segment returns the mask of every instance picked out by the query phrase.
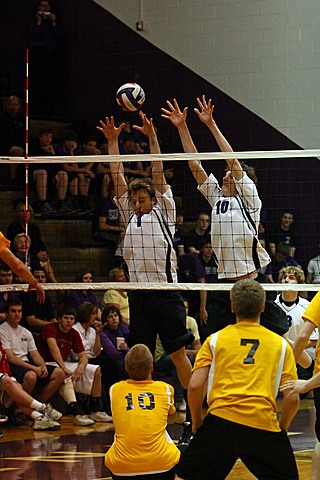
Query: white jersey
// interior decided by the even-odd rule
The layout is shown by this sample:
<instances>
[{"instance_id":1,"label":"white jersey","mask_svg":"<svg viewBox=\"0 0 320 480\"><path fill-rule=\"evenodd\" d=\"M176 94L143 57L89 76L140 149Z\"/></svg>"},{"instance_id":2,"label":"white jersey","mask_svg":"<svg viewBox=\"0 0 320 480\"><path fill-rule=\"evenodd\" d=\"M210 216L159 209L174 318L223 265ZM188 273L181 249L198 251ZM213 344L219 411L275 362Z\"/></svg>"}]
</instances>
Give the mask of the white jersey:
<instances>
[{"instance_id":1,"label":"white jersey","mask_svg":"<svg viewBox=\"0 0 320 480\"><path fill-rule=\"evenodd\" d=\"M82 341L82 343L86 353L90 358L95 357L93 350L94 345L96 340L96 331L95 329L91 327L86 331L83 326L80 322L75 323L72 328L76 330L79 334ZM70 361L74 361L78 362L79 358L77 354L73 352L73 350L69 353L68 360Z\"/></svg>"},{"instance_id":2,"label":"white jersey","mask_svg":"<svg viewBox=\"0 0 320 480\"><path fill-rule=\"evenodd\" d=\"M307 269L308 273L314 274L313 283L320 283L320 255L316 257L311 259L308 264Z\"/></svg>"},{"instance_id":3,"label":"white jersey","mask_svg":"<svg viewBox=\"0 0 320 480\"><path fill-rule=\"evenodd\" d=\"M2 345L4 349L11 349L14 355L24 361L29 363L28 353L37 350L34 339L31 332L25 328L19 325L16 329L12 327L5 321L0 327L0 338Z\"/></svg>"},{"instance_id":4,"label":"white jersey","mask_svg":"<svg viewBox=\"0 0 320 480\"><path fill-rule=\"evenodd\" d=\"M116 198L115 200L126 227L126 232L124 240L123 257L128 267L130 281L135 282L153 282L158 283L162 282L177 283L177 262L176 255L173 245L173 238L175 230L176 208L170 187L163 195L156 191L156 198L157 202L150 212L139 217L134 212L131 207L129 195L127 191L121 198Z\"/></svg>"},{"instance_id":5,"label":"white jersey","mask_svg":"<svg viewBox=\"0 0 320 480\"><path fill-rule=\"evenodd\" d=\"M244 171L243 179L234 182L238 193L236 196L226 197L221 193L221 189L216 178L211 174L203 184L198 186L198 188L208 201L212 209L211 220L211 238L212 246L218 262L218 278L232 278L244 275L267 265L270 261L270 257L266 251L261 245L258 239L258 226L260 219L261 202L255 184Z\"/></svg>"},{"instance_id":6,"label":"white jersey","mask_svg":"<svg viewBox=\"0 0 320 480\"><path fill-rule=\"evenodd\" d=\"M292 305L288 306L280 300L281 296L280 294L276 297L275 303L286 313L287 317L288 325L289 329L286 335L287 335L290 340L295 341L300 331L304 324L304 320L302 318L306 309L310 303L309 301L301 297L297 296L297 302ZM310 337L310 340L318 340L319 333L317 328L315 328Z\"/></svg>"}]
</instances>

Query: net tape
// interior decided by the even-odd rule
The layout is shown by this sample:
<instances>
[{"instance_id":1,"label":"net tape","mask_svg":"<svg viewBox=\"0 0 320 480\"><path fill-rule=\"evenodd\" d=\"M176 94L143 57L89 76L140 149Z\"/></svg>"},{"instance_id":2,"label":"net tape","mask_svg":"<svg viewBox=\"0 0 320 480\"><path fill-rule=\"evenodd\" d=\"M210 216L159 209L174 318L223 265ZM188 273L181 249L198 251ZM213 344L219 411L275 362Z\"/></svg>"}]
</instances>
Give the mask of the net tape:
<instances>
[{"instance_id":1,"label":"net tape","mask_svg":"<svg viewBox=\"0 0 320 480\"><path fill-rule=\"evenodd\" d=\"M97 290L95 291L112 289L121 290L159 290L196 291L229 291L235 283L205 283L166 283L130 282L126 283L120 282L73 283L58 283L42 284L45 291L66 290ZM314 291L316 292L320 290L320 284L291 284L268 283L264 284L261 284L266 291ZM28 285L24 284L17 284L13 285L0 285L0 292L11 291L24 291L28 289Z\"/></svg>"}]
</instances>

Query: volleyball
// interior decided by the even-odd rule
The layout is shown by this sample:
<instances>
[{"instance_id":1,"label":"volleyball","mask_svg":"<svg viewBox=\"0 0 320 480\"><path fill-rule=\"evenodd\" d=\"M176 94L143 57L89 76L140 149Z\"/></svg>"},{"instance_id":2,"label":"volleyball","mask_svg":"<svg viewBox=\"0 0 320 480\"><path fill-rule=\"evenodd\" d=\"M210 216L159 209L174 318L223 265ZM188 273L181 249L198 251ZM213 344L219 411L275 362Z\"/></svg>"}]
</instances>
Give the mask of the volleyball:
<instances>
[{"instance_id":1,"label":"volleyball","mask_svg":"<svg viewBox=\"0 0 320 480\"><path fill-rule=\"evenodd\" d=\"M141 108L145 100L145 95L144 91L141 86L135 83L126 83L119 88L116 94L116 98L117 102L123 110L128 111L135 111Z\"/></svg>"}]
</instances>

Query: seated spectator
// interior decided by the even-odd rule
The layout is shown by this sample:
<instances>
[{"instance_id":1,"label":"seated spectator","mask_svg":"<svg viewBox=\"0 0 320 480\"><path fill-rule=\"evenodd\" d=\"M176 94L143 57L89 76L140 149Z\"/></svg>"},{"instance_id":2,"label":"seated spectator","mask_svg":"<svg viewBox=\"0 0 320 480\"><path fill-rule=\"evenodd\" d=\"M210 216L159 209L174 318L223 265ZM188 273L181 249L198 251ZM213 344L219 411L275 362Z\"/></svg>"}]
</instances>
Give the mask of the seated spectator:
<instances>
[{"instance_id":1,"label":"seated spectator","mask_svg":"<svg viewBox=\"0 0 320 480\"><path fill-rule=\"evenodd\" d=\"M115 247L118 243L120 239L120 235L122 231L120 220L119 210L114 200L115 194L114 184L111 180L108 185L108 194L106 198L101 197L100 204L98 210L98 225L94 227L95 231L93 236L96 241L106 242Z\"/></svg>"},{"instance_id":2,"label":"seated spectator","mask_svg":"<svg viewBox=\"0 0 320 480\"><path fill-rule=\"evenodd\" d=\"M80 337L78 331L72 328L75 321L75 311L65 306L58 315L58 323L50 323L43 328L38 339L39 350L48 365L60 366L69 382L64 383L60 389L60 393L68 404L68 413L75 416L74 424L78 425L89 426L95 422L106 422L110 421L110 417L102 411L101 394L101 373L100 368L96 365L88 364L88 358ZM82 413L76 401L75 392L81 393L90 396L90 409L91 413L87 416ZM70 362L67 360L71 350L78 355L78 362Z\"/></svg>"},{"instance_id":3,"label":"seated spectator","mask_svg":"<svg viewBox=\"0 0 320 480\"><path fill-rule=\"evenodd\" d=\"M30 271L37 270L41 268L40 262L37 256L29 252L29 248L31 245L31 240L29 236L24 233L19 233L21 234L16 235L13 241L13 246L15 250L15 254L17 258L21 260L27 267ZM15 283L22 283L20 278L16 276L14 280Z\"/></svg>"},{"instance_id":4,"label":"seated spectator","mask_svg":"<svg viewBox=\"0 0 320 480\"><path fill-rule=\"evenodd\" d=\"M295 342L304 324L303 316L306 309L309 306L310 302L298 295L300 293L295 290L286 290L278 294L275 303L286 313L288 322L289 329L285 336L288 339L293 343ZM297 367L298 378L305 380L311 378L313 374L315 353L315 348L319 335L318 329L316 327L309 339L307 346L307 352L310 356L312 360L310 367L304 368L298 364ZM279 283L292 284L303 284L305 280L304 271L298 267L292 266L288 266L280 270L279 275Z\"/></svg>"},{"instance_id":5,"label":"seated spectator","mask_svg":"<svg viewBox=\"0 0 320 480\"><path fill-rule=\"evenodd\" d=\"M6 156L24 156L25 152L25 119L21 112L21 104L20 99L15 95L13 95L4 101L4 112L0 114L0 154Z\"/></svg>"},{"instance_id":6,"label":"seated spectator","mask_svg":"<svg viewBox=\"0 0 320 480\"><path fill-rule=\"evenodd\" d=\"M187 253L189 252L199 254L202 246L210 240L210 232L209 234L210 226L210 215L205 212L200 212L197 217L195 229L191 230L192 231L187 232L185 239L185 252Z\"/></svg>"},{"instance_id":7,"label":"seated spectator","mask_svg":"<svg viewBox=\"0 0 320 480\"><path fill-rule=\"evenodd\" d=\"M64 373L61 368L57 368L50 366L46 366L45 361L37 349L31 332L20 325L22 317L22 302L18 299L14 300L9 300L6 306L6 320L0 327L0 339L8 360L12 374L22 386L25 391L31 395L36 386L41 388L38 398L43 403L47 402L51 397L61 386L65 378ZM17 415L16 421L20 423L19 414L15 412L12 419Z\"/></svg>"},{"instance_id":8,"label":"seated spectator","mask_svg":"<svg viewBox=\"0 0 320 480\"><path fill-rule=\"evenodd\" d=\"M186 233L185 229L183 228L184 216L182 212L178 213L177 211L176 219L175 232L174 236L173 241L174 248L177 254L178 255L182 255L185 253L184 250L185 241Z\"/></svg>"},{"instance_id":9,"label":"seated spectator","mask_svg":"<svg viewBox=\"0 0 320 480\"><path fill-rule=\"evenodd\" d=\"M183 388L179 380L175 366L170 356L166 354L159 337L157 335L156 348L154 358L155 371L171 372L173 380L175 406L177 411L186 411L186 404L183 393ZM194 340L192 344L186 347L186 353L192 365L194 364L195 358L201 346L198 328L196 320L188 315L188 301L185 297L184 304L186 311L186 329L193 334Z\"/></svg>"},{"instance_id":10,"label":"seated spectator","mask_svg":"<svg viewBox=\"0 0 320 480\"><path fill-rule=\"evenodd\" d=\"M31 397L28 393L24 391L22 387L11 374L9 364L6 355L0 340L0 378L1 376L0 388L1 402L4 407L9 408L14 404L18 410L22 412L33 420L34 420L33 427L34 430L56 430L60 428L58 421L62 417L61 413L51 407L51 405L43 403Z\"/></svg>"},{"instance_id":11,"label":"seated spectator","mask_svg":"<svg viewBox=\"0 0 320 480\"><path fill-rule=\"evenodd\" d=\"M77 310L83 302L89 302L93 304L98 306L98 302L95 294L92 290L85 288L86 283L92 283L93 279L92 273L90 271L86 271L86 272L78 274L75 279L76 283L84 282L84 287L82 290L72 290L67 294L65 302L67 306L75 308ZM101 318L101 313L99 308L99 318Z\"/></svg>"},{"instance_id":12,"label":"seated spectator","mask_svg":"<svg viewBox=\"0 0 320 480\"><path fill-rule=\"evenodd\" d=\"M175 410L173 403L173 390L172 386L163 382L154 382L151 378L153 357L146 345L138 344L133 347L126 357L126 369L129 375L129 380L118 383L111 388L110 392L115 430L114 442L105 455L105 464L109 469L113 479L118 479L120 475L124 478L156 478L164 480L174 480L174 467L179 460L180 453L166 431L168 414L173 414Z\"/></svg>"},{"instance_id":13,"label":"seated spectator","mask_svg":"<svg viewBox=\"0 0 320 480\"><path fill-rule=\"evenodd\" d=\"M101 195L104 199L108 194L107 190L109 182L111 178L110 167L109 162L102 162L100 163L95 163L94 169L96 176L96 180L97 190ZM99 143L100 150L102 155L108 155L108 144L107 139L103 137Z\"/></svg>"},{"instance_id":14,"label":"seated spectator","mask_svg":"<svg viewBox=\"0 0 320 480\"><path fill-rule=\"evenodd\" d=\"M318 251L319 254L308 262L307 269L307 274L306 283L313 283L315 284L320 283L320 241L319 239L317 247Z\"/></svg>"},{"instance_id":15,"label":"seated spectator","mask_svg":"<svg viewBox=\"0 0 320 480\"><path fill-rule=\"evenodd\" d=\"M293 213L289 210L284 210L280 217L280 224L274 228L271 228L267 235L268 239L268 250L270 254L274 254L276 250L276 246L280 243L286 243L290 245L290 250L289 255L294 258L296 247L295 238L292 231L292 225L294 221Z\"/></svg>"},{"instance_id":16,"label":"seated spectator","mask_svg":"<svg viewBox=\"0 0 320 480\"><path fill-rule=\"evenodd\" d=\"M198 256L201 263L204 269L205 273L206 283L217 283L217 261L212 248L211 241L207 241L201 248L200 254Z\"/></svg>"},{"instance_id":17,"label":"seated spectator","mask_svg":"<svg viewBox=\"0 0 320 480\"><path fill-rule=\"evenodd\" d=\"M129 303L128 299L128 295L126 291L121 289L108 289L105 293L102 300L102 307L107 308L110 306L114 306L118 308L120 312L123 324L129 325L130 319ZM117 267L109 271L108 278L108 282L127 282L127 276L125 272L122 268Z\"/></svg>"},{"instance_id":18,"label":"seated spectator","mask_svg":"<svg viewBox=\"0 0 320 480\"><path fill-rule=\"evenodd\" d=\"M32 332L33 336L36 338L44 326L49 322L57 322L56 315L54 310L53 303L48 292L43 303L36 302L36 292L33 290L26 292L21 292L20 297L23 308L23 319L21 323L22 325ZM39 268L41 269L33 271L33 275L41 285L47 282L47 277L44 268Z\"/></svg>"},{"instance_id":19,"label":"seated spectator","mask_svg":"<svg viewBox=\"0 0 320 480\"><path fill-rule=\"evenodd\" d=\"M103 355L109 363L108 372L108 376L105 380L109 386L118 381L126 379L127 375L125 369L125 356L129 350L128 343L129 330L127 325L122 322L122 318L119 309L116 307L111 305L102 311L102 323L104 326L101 332L101 343L103 351Z\"/></svg>"},{"instance_id":20,"label":"seated spectator","mask_svg":"<svg viewBox=\"0 0 320 480\"><path fill-rule=\"evenodd\" d=\"M72 198L72 207L79 213L86 213L91 210L88 204L88 197L90 184L91 180L95 178L95 175L92 170L93 163L65 163L61 165L68 175L69 190ZM81 151L78 147L78 141L77 134L71 130L66 130L61 137L61 145L57 145L55 148L58 155L65 156L72 156L79 155Z\"/></svg>"},{"instance_id":21,"label":"seated spectator","mask_svg":"<svg viewBox=\"0 0 320 480\"><path fill-rule=\"evenodd\" d=\"M19 298L19 292L14 292L7 291L3 292L0 292L0 324L6 320L6 315L5 311L6 307L6 303L10 300ZM9 285L13 283L13 273L10 267L2 262L0 262L0 285ZM36 296L36 291L35 294Z\"/></svg>"},{"instance_id":22,"label":"seated spectator","mask_svg":"<svg viewBox=\"0 0 320 480\"><path fill-rule=\"evenodd\" d=\"M123 162L125 176L128 184L136 178L150 177L150 166L149 162L134 161ZM141 154L145 153L141 147L137 139L136 133L123 133L122 143L119 144L119 148L120 154L124 154L128 155L133 154Z\"/></svg>"},{"instance_id":23,"label":"seated spectator","mask_svg":"<svg viewBox=\"0 0 320 480\"><path fill-rule=\"evenodd\" d=\"M287 266L300 266L291 255L290 257L290 245L287 243L281 243L276 246L275 253L271 257L271 262L267 266L265 273L273 282L277 283L280 270Z\"/></svg>"},{"instance_id":24,"label":"seated spectator","mask_svg":"<svg viewBox=\"0 0 320 480\"><path fill-rule=\"evenodd\" d=\"M28 250L30 254L37 256L41 266L45 269L49 283L57 283L51 264L47 248L42 239L41 232L37 224L34 223L33 210L31 206L26 211L26 205L23 200L16 205L14 212L14 220L9 225L7 231L7 238L13 243L16 235L26 232L26 224L28 221L28 234L30 238L30 244L28 244ZM15 244L11 243L11 249L13 253L16 253L14 245Z\"/></svg>"}]
</instances>

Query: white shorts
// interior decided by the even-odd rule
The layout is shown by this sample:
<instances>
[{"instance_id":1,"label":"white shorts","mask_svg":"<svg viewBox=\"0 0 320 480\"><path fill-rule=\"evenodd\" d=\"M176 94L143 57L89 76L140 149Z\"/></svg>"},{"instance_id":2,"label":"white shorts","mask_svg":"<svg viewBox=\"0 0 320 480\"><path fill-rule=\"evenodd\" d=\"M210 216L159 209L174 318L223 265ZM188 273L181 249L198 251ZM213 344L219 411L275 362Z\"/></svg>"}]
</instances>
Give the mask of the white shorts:
<instances>
[{"instance_id":1,"label":"white shorts","mask_svg":"<svg viewBox=\"0 0 320 480\"><path fill-rule=\"evenodd\" d=\"M82 393L87 395L91 395L91 394L95 373L98 367L100 366L91 364L87 364L84 370L83 378L81 381L73 382L75 392ZM78 362L70 362L66 361L64 363L67 369L73 372L75 372L78 367ZM59 366L56 362L46 362L47 365Z\"/></svg>"}]
</instances>

